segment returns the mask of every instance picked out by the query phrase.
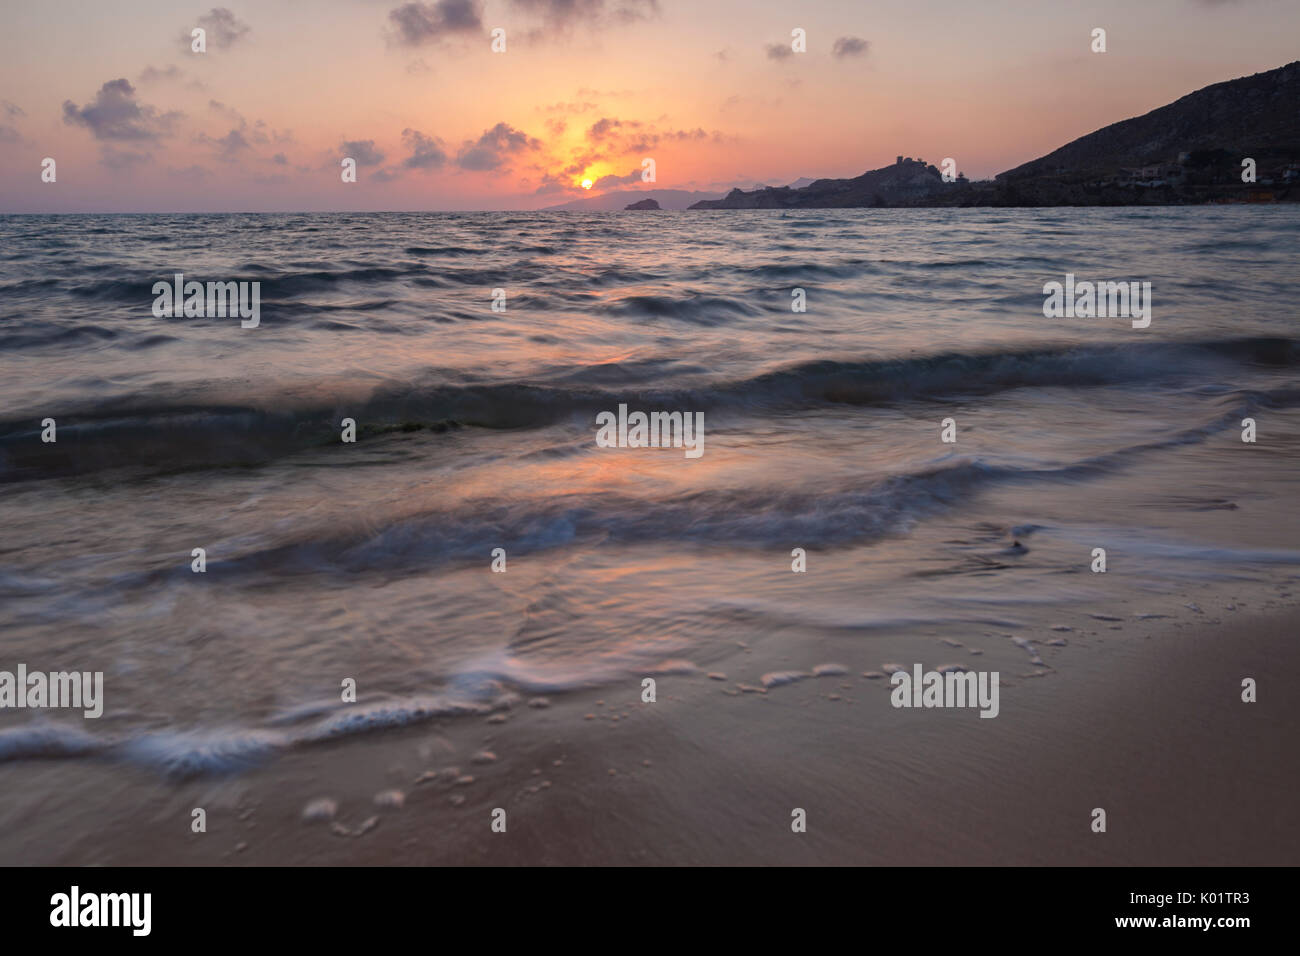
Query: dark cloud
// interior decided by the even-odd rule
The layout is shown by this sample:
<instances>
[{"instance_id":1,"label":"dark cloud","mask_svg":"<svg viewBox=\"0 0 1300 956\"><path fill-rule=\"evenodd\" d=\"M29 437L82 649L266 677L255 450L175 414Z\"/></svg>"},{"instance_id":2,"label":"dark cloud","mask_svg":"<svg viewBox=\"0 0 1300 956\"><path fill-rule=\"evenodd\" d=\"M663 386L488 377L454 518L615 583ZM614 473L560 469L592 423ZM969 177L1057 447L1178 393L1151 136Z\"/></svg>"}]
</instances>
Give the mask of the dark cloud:
<instances>
[{"instance_id":1,"label":"dark cloud","mask_svg":"<svg viewBox=\"0 0 1300 956\"><path fill-rule=\"evenodd\" d=\"M765 49L767 57L773 60L784 60L794 55L793 47L787 42L780 42L768 44Z\"/></svg>"},{"instance_id":2,"label":"dark cloud","mask_svg":"<svg viewBox=\"0 0 1300 956\"><path fill-rule=\"evenodd\" d=\"M835 39L832 49L832 55L838 58L853 57L865 55L869 50L870 45L869 41L853 36L846 36Z\"/></svg>"},{"instance_id":3,"label":"dark cloud","mask_svg":"<svg viewBox=\"0 0 1300 956\"><path fill-rule=\"evenodd\" d=\"M153 107L139 103L135 97L135 90L127 79L121 78L103 83L94 101L78 108L70 99L63 103L64 123L88 127L97 140L152 141L170 133L172 125L181 114L173 112L161 114Z\"/></svg>"},{"instance_id":4,"label":"dark cloud","mask_svg":"<svg viewBox=\"0 0 1300 956\"><path fill-rule=\"evenodd\" d=\"M502 167L512 155L537 149L541 142L502 122L487 131L476 141L467 141L457 155L456 163L460 168L471 171L489 171Z\"/></svg>"},{"instance_id":5,"label":"dark cloud","mask_svg":"<svg viewBox=\"0 0 1300 956\"><path fill-rule=\"evenodd\" d=\"M388 18L394 28L397 42L409 46L419 46L440 40L450 35L482 32L484 28L482 19L483 5L482 0L437 0L433 3L412 2L389 11Z\"/></svg>"},{"instance_id":6,"label":"dark cloud","mask_svg":"<svg viewBox=\"0 0 1300 956\"><path fill-rule=\"evenodd\" d=\"M342 156L353 158L359 167L366 166L375 166L383 163L385 155L376 148L374 140L366 140L362 141L343 141L339 147Z\"/></svg>"},{"instance_id":7,"label":"dark cloud","mask_svg":"<svg viewBox=\"0 0 1300 956\"><path fill-rule=\"evenodd\" d=\"M15 104L6 100L0 101L0 106L7 117L14 118L27 116L25 111Z\"/></svg>"},{"instance_id":8,"label":"dark cloud","mask_svg":"<svg viewBox=\"0 0 1300 956\"><path fill-rule=\"evenodd\" d=\"M403 142L412 153L401 163L407 169L440 169L446 164L448 157L441 140L426 135L417 130L407 128L402 131Z\"/></svg>"},{"instance_id":9,"label":"dark cloud","mask_svg":"<svg viewBox=\"0 0 1300 956\"><path fill-rule=\"evenodd\" d=\"M251 31L251 27L238 19L232 11L227 8L213 8L208 14L198 17L195 25L206 30L206 49L210 51L216 49L226 49L243 40ZM182 42L186 52L192 52L192 27L185 29L182 34Z\"/></svg>"}]
</instances>

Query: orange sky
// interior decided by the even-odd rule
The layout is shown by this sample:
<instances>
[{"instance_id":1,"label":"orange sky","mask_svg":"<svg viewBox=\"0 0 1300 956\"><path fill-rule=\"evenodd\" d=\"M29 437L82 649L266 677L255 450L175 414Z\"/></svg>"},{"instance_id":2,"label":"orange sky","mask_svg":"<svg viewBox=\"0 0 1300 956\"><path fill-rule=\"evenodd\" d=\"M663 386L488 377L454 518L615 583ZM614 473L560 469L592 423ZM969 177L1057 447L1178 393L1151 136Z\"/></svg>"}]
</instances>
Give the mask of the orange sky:
<instances>
[{"instance_id":1,"label":"orange sky","mask_svg":"<svg viewBox=\"0 0 1300 956\"><path fill-rule=\"evenodd\" d=\"M0 46L0 212L538 208L581 197L584 177L601 189L638 189L643 159L655 160L657 188L716 191L810 177L855 175L905 154L936 162L950 155L971 178L989 177L1108 123L1147 111L1206 84L1273 68L1300 57L1300 4L1278 0L1160 0L1086 3L818 2L631 0L314 0L266 0L229 8L185 7L172 0L9 0ZM206 53L190 51L190 30L200 25L209 33ZM340 159L358 160L358 182L341 182ZM1090 52L1092 28L1107 29L1107 53ZM57 182L40 181L45 156L57 162ZM491 30L504 29L506 52L491 52ZM789 49L796 27L807 33L806 53Z\"/></svg>"}]
</instances>

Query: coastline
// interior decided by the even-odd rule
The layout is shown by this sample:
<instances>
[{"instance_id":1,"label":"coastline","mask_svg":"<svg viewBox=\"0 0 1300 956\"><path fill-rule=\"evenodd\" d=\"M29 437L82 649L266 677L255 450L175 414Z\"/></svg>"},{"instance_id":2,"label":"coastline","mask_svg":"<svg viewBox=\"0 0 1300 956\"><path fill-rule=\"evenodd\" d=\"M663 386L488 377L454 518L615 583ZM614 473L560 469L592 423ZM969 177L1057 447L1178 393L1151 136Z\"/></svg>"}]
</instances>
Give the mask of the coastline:
<instances>
[{"instance_id":1,"label":"coastline","mask_svg":"<svg viewBox=\"0 0 1300 956\"><path fill-rule=\"evenodd\" d=\"M1233 610L1125 623L1123 634L1075 629L1064 647L1033 638L1045 664L1005 674L1000 717L983 721L975 711L892 709L887 681L860 676L877 658L908 646L924 650L927 666L955 653L944 630L818 640L794 655L747 648L732 660L726 682L699 673L659 679L657 703L641 704L638 681L566 694L540 706L517 705L507 715L447 720L310 747L242 774L168 782L147 771L103 762L29 761L0 765L0 862L22 865L521 865L1293 865L1300 856L1295 815L1294 728L1300 724L1300 651L1292 635L1296 599L1286 583ZM840 659L849 672L748 692L762 672L813 659ZM322 796L338 801L334 821L303 822L303 806ZM404 806L377 807L372 796L393 788L404 792ZM69 835L55 820L96 819L90 832ZM1240 702L1242 676L1259 681L1259 703ZM207 833L189 833L191 807L207 810ZM1092 808L1107 809L1107 833L1090 832ZM807 833L791 833L791 809L807 810ZM491 812L507 809L507 833L490 832ZM497 759L475 763L482 749Z\"/></svg>"}]
</instances>

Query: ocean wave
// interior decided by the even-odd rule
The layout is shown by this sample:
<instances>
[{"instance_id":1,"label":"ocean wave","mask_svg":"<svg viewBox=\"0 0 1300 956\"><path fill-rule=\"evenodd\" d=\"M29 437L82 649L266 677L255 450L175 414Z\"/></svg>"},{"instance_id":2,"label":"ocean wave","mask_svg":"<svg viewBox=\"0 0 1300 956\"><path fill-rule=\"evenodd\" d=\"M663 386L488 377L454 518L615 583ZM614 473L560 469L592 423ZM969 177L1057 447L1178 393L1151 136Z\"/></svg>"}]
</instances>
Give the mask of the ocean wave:
<instances>
[{"instance_id":1,"label":"ocean wave","mask_svg":"<svg viewBox=\"0 0 1300 956\"><path fill-rule=\"evenodd\" d=\"M633 363L614 374L608 364L547 370L544 381L383 385L363 400L287 403L268 393L258 396L256 407L126 399L0 420L0 481L21 480L135 464L179 469L265 461L338 440L341 417L355 418L360 440L398 432L429 431L440 433L459 428L517 429L540 428L628 403L630 407L729 411L750 416L825 406L885 406L912 401L952 400L1024 388L1150 387L1232 380L1244 367L1293 367L1300 363L1300 342L1289 338L1255 337L1195 341L1045 348L1014 351L952 352L910 357L805 361L749 377L678 388L650 385ZM1294 403L1294 389L1242 393L1243 408ZM41 444L39 421L50 414L59 422L59 443ZM645 368L669 370L672 365L645 359Z\"/></svg>"}]
</instances>

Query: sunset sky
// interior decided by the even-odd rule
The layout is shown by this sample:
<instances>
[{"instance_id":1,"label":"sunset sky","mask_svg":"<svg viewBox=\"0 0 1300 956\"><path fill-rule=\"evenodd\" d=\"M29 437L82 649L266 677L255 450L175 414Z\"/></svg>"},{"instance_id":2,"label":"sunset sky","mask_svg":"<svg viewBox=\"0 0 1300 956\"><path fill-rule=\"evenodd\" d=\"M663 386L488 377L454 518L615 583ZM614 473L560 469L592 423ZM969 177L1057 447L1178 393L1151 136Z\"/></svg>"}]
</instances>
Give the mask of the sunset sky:
<instances>
[{"instance_id":1,"label":"sunset sky","mask_svg":"<svg viewBox=\"0 0 1300 956\"><path fill-rule=\"evenodd\" d=\"M655 159L658 188L717 191L809 177L857 175L906 154L936 163L950 155L970 178L989 177L1109 123L1148 111L1205 85L1274 68L1300 57L1300 5L1291 0L1112 0L1091 3L1026 0L988 4L926 0L803 2L768 0L306 0L234 0L227 8L160 0L6 0L0 37L0 212L532 209L612 189L641 189L641 160ZM358 160L358 183L341 182L340 159ZM1106 28L1108 53L1090 52L1092 28ZM190 52L190 30L207 29L207 53ZM40 182L44 157L57 160L57 183ZM794 28L806 30L807 53L789 52ZM492 29L505 29L506 53L491 52Z\"/></svg>"}]
</instances>

